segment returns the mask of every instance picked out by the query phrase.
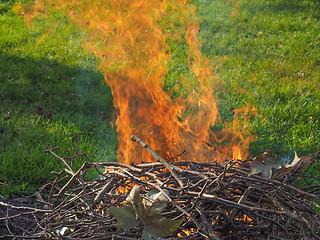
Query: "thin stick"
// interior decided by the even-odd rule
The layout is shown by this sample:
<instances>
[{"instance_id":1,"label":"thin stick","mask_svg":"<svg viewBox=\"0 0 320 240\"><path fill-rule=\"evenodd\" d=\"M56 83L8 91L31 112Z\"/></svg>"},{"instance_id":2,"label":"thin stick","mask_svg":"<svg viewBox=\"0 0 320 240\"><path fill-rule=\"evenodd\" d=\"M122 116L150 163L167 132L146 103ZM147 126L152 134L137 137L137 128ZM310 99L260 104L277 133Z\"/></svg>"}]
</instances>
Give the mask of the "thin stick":
<instances>
[{"instance_id":1,"label":"thin stick","mask_svg":"<svg viewBox=\"0 0 320 240\"><path fill-rule=\"evenodd\" d=\"M8 231L12 236L13 234L11 231L8 222L9 224L9 217L8 219L9 213L9 209L7 206L6 220L6 227Z\"/></svg>"},{"instance_id":2,"label":"thin stick","mask_svg":"<svg viewBox=\"0 0 320 240\"><path fill-rule=\"evenodd\" d=\"M54 156L62 161L68 168L73 174L74 172L70 166L64 159L53 152L51 147L47 147L49 148L43 152L48 152L52 154Z\"/></svg>"},{"instance_id":3,"label":"thin stick","mask_svg":"<svg viewBox=\"0 0 320 240\"><path fill-rule=\"evenodd\" d=\"M131 140L138 143L148 151L149 151L154 158L160 162L169 170L172 175L177 181L181 187L184 187L184 185L182 181L179 177L175 172L172 166L167 162L160 156L147 144L144 141L137 137L133 135L131 136Z\"/></svg>"},{"instance_id":4,"label":"thin stick","mask_svg":"<svg viewBox=\"0 0 320 240\"><path fill-rule=\"evenodd\" d=\"M99 219L96 213L90 204L88 196L86 191L85 188L83 176L83 172L81 170L80 173L80 178L82 186L83 192L84 190L85 198L86 202L89 207L95 218L100 224L102 227L103 225L99 220Z\"/></svg>"},{"instance_id":5,"label":"thin stick","mask_svg":"<svg viewBox=\"0 0 320 240\"><path fill-rule=\"evenodd\" d=\"M79 176L81 171L83 171L88 168L89 164L86 162L84 163L83 163L82 167L72 176L66 185L62 188L61 189L58 194L58 196L62 196L65 192L66 191L72 186L74 182Z\"/></svg>"},{"instance_id":6,"label":"thin stick","mask_svg":"<svg viewBox=\"0 0 320 240\"><path fill-rule=\"evenodd\" d=\"M208 231L209 236L213 239L217 240L221 240L220 239L216 234L212 228L205 215L203 211L204 210L199 209L196 205L196 209L199 213L203 222L204 222L204 224Z\"/></svg>"},{"instance_id":7,"label":"thin stick","mask_svg":"<svg viewBox=\"0 0 320 240\"><path fill-rule=\"evenodd\" d=\"M245 191L238 201L238 204L244 204L246 201L252 189L253 188L249 186ZM234 219L237 214L239 213L239 209L237 208L233 210L230 215L230 219Z\"/></svg>"},{"instance_id":8,"label":"thin stick","mask_svg":"<svg viewBox=\"0 0 320 240\"><path fill-rule=\"evenodd\" d=\"M0 201L0 205L15 209L20 210L31 210L35 212L39 212L46 213L53 212L50 210L46 210L40 209L29 207L20 206L16 206L2 202L3 201Z\"/></svg>"},{"instance_id":9,"label":"thin stick","mask_svg":"<svg viewBox=\"0 0 320 240\"><path fill-rule=\"evenodd\" d=\"M207 146L211 148L215 151L221 153L227 157L230 157L232 160L233 156L229 154L226 152L225 152L217 147L205 141L202 142L207 145Z\"/></svg>"},{"instance_id":10,"label":"thin stick","mask_svg":"<svg viewBox=\"0 0 320 240\"><path fill-rule=\"evenodd\" d=\"M109 182L108 181L106 185L105 183L105 185L96 196L94 200L94 204L99 204L106 192L109 192L114 185L117 181L115 178L112 178Z\"/></svg>"},{"instance_id":11,"label":"thin stick","mask_svg":"<svg viewBox=\"0 0 320 240\"><path fill-rule=\"evenodd\" d=\"M131 201L130 201L135 211L136 216L137 220L138 218L148 233L151 238L156 240L160 240L152 234L150 230L146 224L140 216L138 212L138 210L133 200L131 198Z\"/></svg>"}]
</instances>

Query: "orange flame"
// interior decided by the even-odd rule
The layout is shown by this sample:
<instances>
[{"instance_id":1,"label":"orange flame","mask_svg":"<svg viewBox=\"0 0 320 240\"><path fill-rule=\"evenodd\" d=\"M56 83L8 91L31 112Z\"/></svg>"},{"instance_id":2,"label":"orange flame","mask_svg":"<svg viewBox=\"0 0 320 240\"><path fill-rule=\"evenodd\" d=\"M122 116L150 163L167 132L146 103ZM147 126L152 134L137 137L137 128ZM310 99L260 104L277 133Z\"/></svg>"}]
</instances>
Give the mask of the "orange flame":
<instances>
[{"instance_id":1,"label":"orange flame","mask_svg":"<svg viewBox=\"0 0 320 240\"><path fill-rule=\"evenodd\" d=\"M235 147L234 145L232 149L233 151L233 159L237 160L241 160L242 158L241 154L241 150L240 147L235 145Z\"/></svg>"},{"instance_id":2,"label":"orange flame","mask_svg":"<svg viewBox=\"0 0 320 240\"><path fill-rule=\"evenodd\" d=\"M197 35L200 26L194 21L194 9L181 0L170 1L148 0L133 1L121 0L94 0L90 1L80 0L67 1L63 0L40 0L24 14L29 21L36 15L42 14L49 9L54 8L63 10L67 15L79 28L88 33L86 41L83 46L100 58L100 69L104 74L106 82L111 88L114 99L114 106L120 112L116 121L119 142L118 155L118 160L127 164L132 162L153 161L145 149L130 141L131 135L135 135L147 142L155 150L162 156L168 159L183 153L174 160L208 161L221 160L232 157L241 159L241 155L248 152L248 144L252 139L251 135L244 136L240 133L243 127L237 123L238 119L236 111L234 124L225 124L225 128L218 132L213 132L209 129L214 126L219 118L219 114L216 100L213 96L215 89L221 86L218 74L212 74L214 67L210 61L202 56ZM188 61L190 70L194 73L196 80L193 84L186 78L181 80L188 92L187 98L180 97L173 100L168 93L163 90L164 85L163 80L167 72L167 63L171 56L167 39L172 38L179 39L183 34L189 47ZM180 31L169 32L161 29L161 23L168 22L169 16L182 26ZM235 145L237 145L236 155L231 155ZM167 24L174 27L174 22ZM182 14L174 15L177 11ZM250 112L248 107L245 111Z\"/></svg>"}]
</instances>

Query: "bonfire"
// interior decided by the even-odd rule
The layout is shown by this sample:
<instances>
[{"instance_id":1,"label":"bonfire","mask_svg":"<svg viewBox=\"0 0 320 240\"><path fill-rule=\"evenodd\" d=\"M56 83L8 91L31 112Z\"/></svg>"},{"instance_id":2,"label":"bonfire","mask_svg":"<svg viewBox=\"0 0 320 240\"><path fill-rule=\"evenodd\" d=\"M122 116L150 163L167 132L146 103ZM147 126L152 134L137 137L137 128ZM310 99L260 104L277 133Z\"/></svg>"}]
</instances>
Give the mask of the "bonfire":
<instances>
[{"instance_id":1,"label":"bonfire","mask_svg":"<svg viewBox=\"0 0 320 240\"><path fill-rule=\"evenodd\" d=\"M249 145L254 139L248 118L257 114L257 110L249 104L241 109L233 109L233 123L223 122L218 110L218 101L213 94L220 89L219 76L215 73L213 63L201 55L201 44L197 37L199 25L195 20L195 9L183 1L155 1L97 0L89 1L40 0L24 12L29 24L36 17L44 16L54 9L63 11L73 24L88 35L82 46L100 59L99 69L105 76L105 82L110 86L113 95L119 144L117 162L91 162L89 156L75 148L74 156L67 158L58 156L50 146L46 150L62 161L65 166L57 175L54 181L47 184L34 196L40 204L39 208L0 202L2 211L1 220L6 229L5 238L20 239L221 239L319 239L320 232L319 195L319 185L307 186L312 177L305 175L308 168L319 156L297 157L289 164L279 163L269 151L253 159L248 159ZM169 41L184 41L188 49L187 63L190 74L177 79L171 90L179 93L174 96L164 89L164 80L168 71L167 65L171 57ZM80 169L73 171L72 164L80 155L87 160ZM300 188L293 186L293 182L306 186ZM219 130L212 130L220 124ZM171 23L167 23L168 19L174 19ZM175 24L181 27L175 30ZM167 25L167 30L160 25Z\"/></svg>"},{"instance_id":2,"label":"bonfire","mask_svg":"<svg viewBox=\"0 0 320 240\"><path fill-rule=\"evenodd\" d=\"M51 147L45 150L57 157L64 163L66 168L59 172L55 180L46 185L34 196L41 205L37 208L0 202L2 210L6 209L6 216L1 217L8 231L4 237L8 239L168 239L320 239L320 214L317 210L319 198L319 185L298 188L291 185L293 181L308 181L305 171L318 156L296 158L294 165L282 165L278 168L273 168L272 176L262 176L261 172L257 174L252 161L236 159L226 161L222 164L217 162L207 163L183 161L168 163L147 144L133 135L131 139L149 152L158 161L129 165L117 162L91 162L87 154L78 152L76 146L74 155L68 160L57 155ZM71 164L80 156L84 156L88 159L77 172L73 172ZM266 164L271 161L262 154L254 160ZM99 175L94 181L87 178L88 173L93 170ZM44 200L41 193L49 192L48 200Z\"/></svg>"}]
</instances>

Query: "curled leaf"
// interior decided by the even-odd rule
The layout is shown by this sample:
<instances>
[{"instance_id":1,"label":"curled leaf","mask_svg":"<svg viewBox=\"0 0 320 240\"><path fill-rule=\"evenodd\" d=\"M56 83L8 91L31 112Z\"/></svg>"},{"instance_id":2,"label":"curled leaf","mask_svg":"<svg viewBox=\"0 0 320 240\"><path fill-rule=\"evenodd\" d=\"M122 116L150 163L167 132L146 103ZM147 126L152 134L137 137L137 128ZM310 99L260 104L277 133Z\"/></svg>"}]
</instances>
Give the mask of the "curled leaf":
<instances>
[{"instance_id":1,"label":"curled leaf","mask_svg":"<svg viewBox=\"0 0 320 240\"><path fill-rule=\"evenodd\" d=\"M295 151L295 156L291 164L285 163L280 167L282 168L277 171L277 174L285 174L301 166L307 167L310 163L313 158L313 156L306 156L298 157L296 152Z\"/></svg>"},{"instance_id":2,"label":"curled leaf","mask_svg":"<svg viewBox=\"0 0 320 240\"><path fill-rule=\"evenodd\" d=\"M308 166L313 158L313 156L303 156L299 158L296 152L295 151L295 156L293 160L290 164L286 163L281 164L271 152L271 150L266 150L262 155L258 155L258 156L254 158L251 164L251 174L257 174L261 173L262 176L266 178L271 178L273 174L273 176L279 176L280 174L284 174L293 170L301 166Z\"/></svg>"},{"instance_id":3,"label":"curled leaf","mask_svg":"<svg viewBox=\"0 0 320 240\"><path fill-rule=\"evenodd\" d=\"M140 191L138 186L134 186L130 192L130 193L126 200L128 202L133 202L134 204L138 204L141 200Z\"/></svg>"},{"instance_id":4,"label":"curled leaf","mask_svg":"<svg viewBox=\"0 0 320 240\"><path fill-rule=\"evenodd\" d=\"M261 173L262 176L266 178L271 178L273 169L279 169L281 168L281 164L273 154L272 156L271 150L267 149L262 155L258 155L258 156L254 158L251 164L251 174L256 174Z\"/></svg>"}]
</instances>

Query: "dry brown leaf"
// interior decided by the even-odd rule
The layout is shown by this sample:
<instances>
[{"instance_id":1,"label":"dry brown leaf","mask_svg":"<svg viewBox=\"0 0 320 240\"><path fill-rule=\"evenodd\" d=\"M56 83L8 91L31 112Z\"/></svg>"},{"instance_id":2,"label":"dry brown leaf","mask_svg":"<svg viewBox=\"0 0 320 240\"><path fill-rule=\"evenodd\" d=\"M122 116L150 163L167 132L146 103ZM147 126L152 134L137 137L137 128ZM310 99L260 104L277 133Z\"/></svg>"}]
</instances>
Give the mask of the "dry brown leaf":
<instances>
[{"instance_id":1,"label":"dry brown leaf","mask_svg":"<svg viewBox=\"0 0 320 240\"><path fill-rule=\"evenodd\" d=\"M261 173L262 176L266 178L271 178L273 169L279 169L281 168L281 164L277 159L272 153L270 149L268 149L261 155L259 155L254 158L251 164L251 174L257 174Z\"/></svg>"},{"instance_id":2,"label":"dry brown leaf","mask_svg":"<svg viewBox=\"0 0 320 240\"><path fill-rule=\"evenodd\" d=\"M313 156L306 156L298 157L297 153L295 151L295 156L291 164L286 163L282 164L280 169L277 170L273 173L277 174L276 177L280 175L286 174L302 166L302 167L306 167L310 165L311 161L313 158Z\"/></svg>"}]
</instances>

